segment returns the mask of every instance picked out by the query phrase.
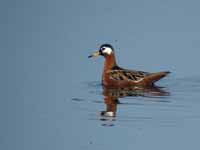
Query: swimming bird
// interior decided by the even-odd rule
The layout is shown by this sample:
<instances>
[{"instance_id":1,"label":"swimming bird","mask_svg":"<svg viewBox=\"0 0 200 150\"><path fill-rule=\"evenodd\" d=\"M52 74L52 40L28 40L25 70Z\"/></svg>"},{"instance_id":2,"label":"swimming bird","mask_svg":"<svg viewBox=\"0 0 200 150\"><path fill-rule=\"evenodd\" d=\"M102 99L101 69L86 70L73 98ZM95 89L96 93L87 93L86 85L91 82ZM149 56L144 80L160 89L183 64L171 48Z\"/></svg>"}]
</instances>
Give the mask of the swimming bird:
<instances>
[{"instance_id":1,"label":"swimming bird","mask_svg":"<svg viewBox=\"0 0 200 150\"><path fill-rule=\"evenodd\" d=\"M130 70L119 67L116 62L114 50L113 46L109 44L105 44L101 45L98 51L94 53L87 57L90 58L99 56L103 56L105 58L103 71L102 76L102 82L103 86L110 87L120 87L139 86L153 86L155 82L166 76L166 75L170 73L169 71L165 71L154 73L143 72L143 71Z\"/></svg>"}]
</instances>

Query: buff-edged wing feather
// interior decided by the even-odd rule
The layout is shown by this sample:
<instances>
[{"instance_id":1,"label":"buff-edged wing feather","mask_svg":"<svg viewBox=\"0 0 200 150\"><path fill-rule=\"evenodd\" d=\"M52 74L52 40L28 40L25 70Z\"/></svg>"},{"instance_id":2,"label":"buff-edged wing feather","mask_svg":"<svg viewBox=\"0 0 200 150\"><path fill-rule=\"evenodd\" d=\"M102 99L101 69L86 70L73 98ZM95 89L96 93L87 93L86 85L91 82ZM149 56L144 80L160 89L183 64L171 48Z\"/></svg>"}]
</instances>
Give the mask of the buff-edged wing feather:
<instances>
[{"instance_id":1,"label":"buff-edged wing feather","mask_svg":"<svg viewBox=\"0 0 200 150\"><path fill-rule=\"evenodd\" d=\"M146 76L150 74L149 73L140 71L136 71L123 69L116 69L118 70L114 69L116 70L111 70L109 71L109 75L110 79L114 80L123 81L132 81L136 82L142 79Z\"/></svg>"},{"instance_id":2,"label":"buff-edged wing feather","mask_svg":"<svg viewBox=\"0 0 200 150\"><path fill-rule=\"evenodd\" d=\"M110 80L111 79L116 81L120 81L135 82L139 82L145 80L145 83L150 85L159 80L171 72L165 71L167 72L151 73L139 71L129 70L123 69L119 67L119 69L110 70L109 73Z\"/></svg>"}]
</instances>

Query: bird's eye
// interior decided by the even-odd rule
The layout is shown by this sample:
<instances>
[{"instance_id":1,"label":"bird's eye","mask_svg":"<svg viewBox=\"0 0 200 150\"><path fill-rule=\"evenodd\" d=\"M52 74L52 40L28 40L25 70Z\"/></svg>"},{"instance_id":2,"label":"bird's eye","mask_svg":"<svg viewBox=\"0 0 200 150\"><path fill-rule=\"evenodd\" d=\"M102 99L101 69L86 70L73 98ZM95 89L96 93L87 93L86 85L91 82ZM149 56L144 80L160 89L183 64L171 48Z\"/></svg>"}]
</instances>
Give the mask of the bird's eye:
<instances>
[{"instance_id":1,"label":"bird's eye","mask_svg":"<svg viewBox=\"0 0 200 150\"><path fill-rule=\"evenodd\" d=\"M104 48L103 46L101 49L102 51L106 49Z\"/></svg>"}]
</instances>

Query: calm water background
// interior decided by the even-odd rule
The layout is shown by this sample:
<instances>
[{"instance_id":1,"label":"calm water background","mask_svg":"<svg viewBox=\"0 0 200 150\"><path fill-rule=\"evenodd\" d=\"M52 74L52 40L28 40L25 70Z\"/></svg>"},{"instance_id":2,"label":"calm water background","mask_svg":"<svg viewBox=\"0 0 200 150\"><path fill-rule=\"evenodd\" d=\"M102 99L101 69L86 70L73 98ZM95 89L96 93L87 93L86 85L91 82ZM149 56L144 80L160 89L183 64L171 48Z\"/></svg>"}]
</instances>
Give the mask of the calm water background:
<instances>
[{"instance_id":1,"label":"calm water background","mask_svg":"<svg viewBox=\"0 0 200 150\"><path fill-rule=\"evenodd\" d=\"M0 120L0 150L78 150L89 149L93 150L112 149L136 149L141 150L150 149L155 150L200 149L200 129L200 72L198 68L200 52L200 2L196 0L171 0L167 1L155 0L127 0L123 1L89 0L81 1L71 0L27 0L9 1L1 0L0 5L0 66L1 70L0 81ZM113 44L116 49L117 62L125 68L136 69L152 72L163 70L170 70L172 74L157 84L164 86L166 91L170 92L170 96L153 98L139 97L128 97L119 99L123 103L118 105L117 116L114 120L101 121L100 111L105 110L105 105L103 100L102 89L100 84L103 59L88 60L87 56L105 42Z\"/></svg>"}]
</instances>

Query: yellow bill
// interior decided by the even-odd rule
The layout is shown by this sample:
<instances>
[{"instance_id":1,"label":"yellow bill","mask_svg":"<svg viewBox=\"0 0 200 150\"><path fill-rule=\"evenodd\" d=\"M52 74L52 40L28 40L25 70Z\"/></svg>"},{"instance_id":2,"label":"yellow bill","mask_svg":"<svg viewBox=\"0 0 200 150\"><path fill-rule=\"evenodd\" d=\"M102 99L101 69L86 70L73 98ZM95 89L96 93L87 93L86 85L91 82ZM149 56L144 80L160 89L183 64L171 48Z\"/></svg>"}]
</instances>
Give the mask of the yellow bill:
<instances>
[{"instance_id":1,"label":"yellow bill","mask_svg":"<svg viewBox=\"0 0 200 150\"><path fill-rule=\"evenodd\" d=\"M90 58L94 58L99 56L100 54L100 52L98 51L94 53L87 57Z\"/></svg>"}]
</instances>

